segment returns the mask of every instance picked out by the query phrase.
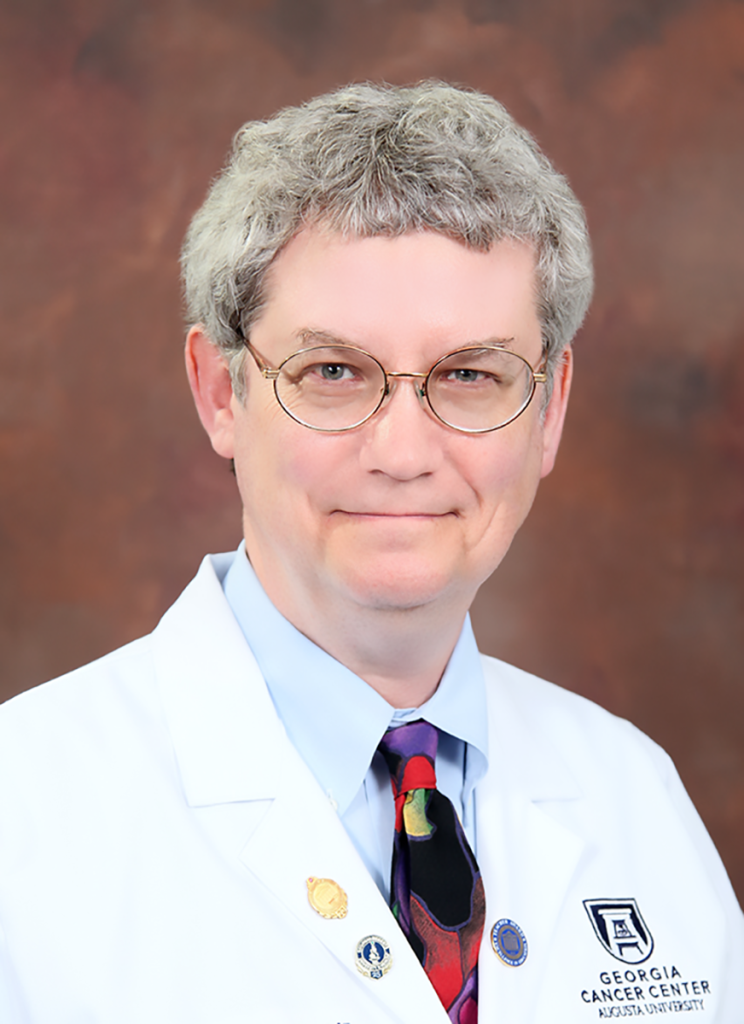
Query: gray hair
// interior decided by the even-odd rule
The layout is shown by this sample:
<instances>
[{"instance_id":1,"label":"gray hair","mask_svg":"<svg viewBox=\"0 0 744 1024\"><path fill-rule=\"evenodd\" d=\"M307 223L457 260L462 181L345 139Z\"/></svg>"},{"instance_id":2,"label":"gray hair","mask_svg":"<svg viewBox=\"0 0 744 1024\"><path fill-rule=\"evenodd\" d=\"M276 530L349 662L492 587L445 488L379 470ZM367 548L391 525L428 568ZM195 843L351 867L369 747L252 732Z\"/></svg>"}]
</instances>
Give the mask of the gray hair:
<instances>
[{"instance_id":1,"label":"gray hair","mask_svg":"<svg viewBox=\"0 0 744 1024\"><path fill-rule=\"evenodd\" d=\"M483 252L504 238L529 242L536 249L537 309L550 373L582 322L592 294L592 260L584 211L563 176L554 169L528 132L515 123L504 107L490 96L435 81L408 87L356 84L316 98L299 107L286 108L266 122L247 122L236 134L229 162L193 219L181 252L187 316L190 325L200 323L228 360L236 396L243 397L244 339L265 303L265 275L275 257L303 226L320 223L351 237L396 236L410 231L433 230Z\"/></svg>"}]
</instances>

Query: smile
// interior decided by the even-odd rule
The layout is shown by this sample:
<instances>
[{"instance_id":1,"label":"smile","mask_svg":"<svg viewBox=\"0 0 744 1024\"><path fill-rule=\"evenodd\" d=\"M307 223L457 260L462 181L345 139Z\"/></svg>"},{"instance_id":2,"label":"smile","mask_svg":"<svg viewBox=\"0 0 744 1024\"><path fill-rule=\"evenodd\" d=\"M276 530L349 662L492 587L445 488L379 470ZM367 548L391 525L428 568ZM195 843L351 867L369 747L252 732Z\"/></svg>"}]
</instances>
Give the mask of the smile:
<instances>
[{"instance_id":1,"label":"smile","mask_svg":"<svg viewBox=\"0 0 744 1024\"><path fill-rule=\"evenodd\" d=\"M450 511L441 513L437 512L402 512L398 513L384 512L362 512L339 509L337 512L350 517L368 519L400 520L404 519L411 520L422 520L439 519L456 515L455 511Z\"/></svg>"}]
</instances>

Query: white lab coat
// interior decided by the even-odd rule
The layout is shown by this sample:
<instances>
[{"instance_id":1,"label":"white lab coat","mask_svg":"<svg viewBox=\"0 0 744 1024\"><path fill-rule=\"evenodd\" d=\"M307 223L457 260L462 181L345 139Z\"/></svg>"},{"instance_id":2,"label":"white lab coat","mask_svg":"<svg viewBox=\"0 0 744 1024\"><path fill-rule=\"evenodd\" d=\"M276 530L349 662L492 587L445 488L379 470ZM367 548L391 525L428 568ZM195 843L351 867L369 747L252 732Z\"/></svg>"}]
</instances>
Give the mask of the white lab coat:
<instances>
[{"instance_id":1,"label":"white lab coat","mask_svg":"<svg viewBox=\"0 0 744 1024\"><path fill-rule=\"evenodd\" d=\"M65 677L22 695L0 709L0 1020L5 1024L315 1024L446 1023L447 1016L328 800L289 741L219 583L229 559L206 559L197 577L151 635ZM477 853L487 895L487 927L480 958L480 1024L578 1024L608 1017L695 1011L692 1021L740 1024L744 1019L744 934L742 918L724 870L665 753L630 725L580 698L492 659L485 659L489 703L490 771L476 789ZM653 952L643 964L625 965L602 946L582 901L634 898L654 941ZM517 922L528 941L528 957L521 967L505 966L490 947L489 928L501 917ZM324 920L307 902L307 877L333 878L349 895L346 919ZM356 945L366 935L381 935L390 944L393 966L380 980L364 977L355 966Z\"/></svg>"}]
</instances>

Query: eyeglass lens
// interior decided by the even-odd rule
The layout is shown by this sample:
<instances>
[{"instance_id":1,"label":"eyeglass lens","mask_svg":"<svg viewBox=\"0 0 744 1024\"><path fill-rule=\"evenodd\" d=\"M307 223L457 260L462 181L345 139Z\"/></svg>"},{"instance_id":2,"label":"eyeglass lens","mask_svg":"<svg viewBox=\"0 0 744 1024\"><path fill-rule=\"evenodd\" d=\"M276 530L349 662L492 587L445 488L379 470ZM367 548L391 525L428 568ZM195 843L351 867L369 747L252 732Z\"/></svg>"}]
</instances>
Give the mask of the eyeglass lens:
<instances>
[{"instance_id":1,"label":"eyeglass lens","mask_svg":"<svg viewBox=\"0 0 744 1024\"><path fill-rule=\"evenodd\" d=\"M291 416L305 425L328 431L349 429L365 421L379 408L385 396L385 375L382 367L375 359L360 350L331 346L311 348L294 354L283 363L275 383L277 399ZM446 424L460 430L475 432L495 429L517 416L529 402L534 390L534 378L529 364L516 354L498 348L474 347L451 353L437 362L429 373L426 385L426 398L434 414Z\"/></svg>"}]
</instances>

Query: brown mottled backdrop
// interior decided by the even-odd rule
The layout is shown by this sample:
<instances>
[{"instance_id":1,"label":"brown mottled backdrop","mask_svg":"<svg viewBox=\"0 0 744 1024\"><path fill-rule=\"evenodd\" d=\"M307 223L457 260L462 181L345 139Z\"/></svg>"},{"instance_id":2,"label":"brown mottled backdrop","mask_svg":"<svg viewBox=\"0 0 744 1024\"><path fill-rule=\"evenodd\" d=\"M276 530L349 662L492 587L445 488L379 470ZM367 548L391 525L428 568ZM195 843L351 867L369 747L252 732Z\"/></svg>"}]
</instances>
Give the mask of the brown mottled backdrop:
<instances>
[{"instance_id":1,"label":"brown mottled backdrop","mask_svg":"<svg viewBox=\"0 0 744 1024\"><path fill-rule=\"evenodd\" d=\"M483 648L582 693L635 722L670 750L744 898L744 4L735 0L3 0L0 9L1 196L0 287L0 696L7 697L148 631L193 573L204 551L233 547L240 535L233 479L202 436L182 372L177 253L187 223L239 124L356 78L408 82L432 75L490 91L533 131L586 204L595 245L598 285L594 309L576 344L578 372L561 459L501 570L480 595L473 617Z\"/></svg>"}]
</instances>

